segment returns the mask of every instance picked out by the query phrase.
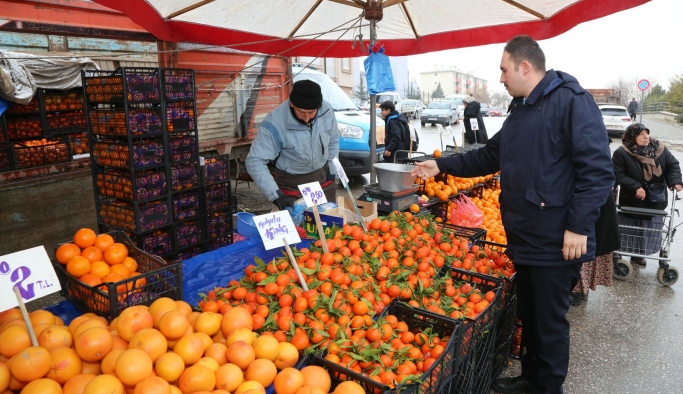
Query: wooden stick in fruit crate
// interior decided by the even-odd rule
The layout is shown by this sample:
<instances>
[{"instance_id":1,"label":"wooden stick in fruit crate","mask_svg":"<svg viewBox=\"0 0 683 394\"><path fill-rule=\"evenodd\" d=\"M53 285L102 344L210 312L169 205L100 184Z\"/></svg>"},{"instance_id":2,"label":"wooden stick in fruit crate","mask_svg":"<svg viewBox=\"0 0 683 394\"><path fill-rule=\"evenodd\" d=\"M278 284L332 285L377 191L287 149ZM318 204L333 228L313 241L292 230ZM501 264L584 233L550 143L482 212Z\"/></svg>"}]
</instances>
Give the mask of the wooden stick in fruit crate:
<instances>
[{"instance_id":1,"label":"wooden stick in fruit crate","mask_svg":"<svg viewBox=\"0 0 683 394\"><path fill-rule=\"evenodd\" d=\"M39 346L34 329L31 322L22 297L19 289L16 285L13 289L18 302L19 307L28 331L31 341L32 345L36 347Z\"/></svg>"},{"instance_id":2,"label":"wooden stick in fruit crate","mask_svg":"<svg viewBox=\"0 0 683 394\"><path fill-rule=\"evenodd\" d=\"M316 221L316 225L318 233L324 253L329 253L329 249L326 242L326 239L318 208L316 203L314 200L313 207L313 211L314 217Z\"/></svg>"},{"instance_id":3,"label":"wooden stick in fruit crate","mask_svg":"<svg viewBox=\"0 0 683 394\"><path fill-rule=\"evenodd\" d=\"M294 256L287 241L286 237L283 237L283 241L285 245L285 250L286 250L291 263L295 271L304 291L308 291L309 290L305 281L302 275L298 265Z\"/></svg>"}]
</instances>

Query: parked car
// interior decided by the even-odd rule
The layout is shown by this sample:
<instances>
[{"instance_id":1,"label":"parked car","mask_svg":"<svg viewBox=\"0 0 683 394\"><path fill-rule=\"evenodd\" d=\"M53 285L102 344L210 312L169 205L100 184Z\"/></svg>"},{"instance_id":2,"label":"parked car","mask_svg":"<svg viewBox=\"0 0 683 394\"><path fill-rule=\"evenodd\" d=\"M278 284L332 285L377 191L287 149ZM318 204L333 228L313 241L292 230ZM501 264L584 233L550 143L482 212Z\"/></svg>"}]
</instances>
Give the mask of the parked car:
<instances>
[{"instance_id":1,"label":"parked car","mask_svg":"<svg viewBox=\"0 0 683 394\"><path fill-rule=\"evenodd\" d=\"M415 119L419 119L423 111L426 107L421 101L408 99L407 100L403 100L396 105L396 110L405 115L408 119L411 117Z\"/></svg>"},{"instance_id":2,"label":"parked car","mask_svg":"<svg viewBox=\"0 0 683 394\"><path fill-rule=\"evenodd\" d=\"M607 104L598 104L599 108L602 114L604 123L608 133L608 135L616 135L622 137L626 129L631 123L631 119L626 108L622 106Z\"/></svg>"},{"instance_id":3,"label":"parked car","mask_svg":"<svg viewBox=\"0 0 683 394\"><path fill-rule=\"evenodd\" d=\"M457 121L459 117L459 112L456 103L451 101L437 101L429 103L428 107L423 112L420 118L422 127L427 123L431 123L432 127L437 123L447 126Z\"/></svg>"},{"instance_id":4,"label":"parked car","mask_svg":"<svg viewBox=\"0 0 683 394\"><path fill-rule=\"evenodd\" d=\"M463 99L469 95L463 94L454 94L446 96L444 100L449 101L456 103L458 112L459 114L459 118L463 118L464 114L464 104Z\"/></svg>"},{"instance_id":5,"label":"parked car","mask_svg":"<svg viewBox=\"0 0 683 394\"><path fill-rule=\"evenodd\" d=\"M488 117L489 115L489 109L488 105L484 103L480 103L480 112L483 118L484 117Z\"/></svg>"},{"instance_id":6,"label":"parked car","mask_svg":"<svg viewBox=\"0 0 683 394\"><path fill-rule=\"evenodd\" d=\"M490 107L488 114L491 117L498 117L502 116L502 111L500 107Z\"/></svg>"}]
</instances>

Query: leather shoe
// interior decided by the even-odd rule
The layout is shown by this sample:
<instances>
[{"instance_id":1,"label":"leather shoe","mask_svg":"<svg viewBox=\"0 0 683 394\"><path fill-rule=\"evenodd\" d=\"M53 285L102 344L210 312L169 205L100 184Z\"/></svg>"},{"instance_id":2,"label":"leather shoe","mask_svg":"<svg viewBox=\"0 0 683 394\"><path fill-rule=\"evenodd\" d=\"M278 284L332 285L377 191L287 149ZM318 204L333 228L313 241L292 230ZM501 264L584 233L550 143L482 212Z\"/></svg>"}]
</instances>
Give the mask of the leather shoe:
<instances>
[{"instance_id":1,"label":"leather shoe","mask_svg":"<svg viewBox=\"0 0 683 394\"><path fill-rule=\"evenodd\" d=\"M571 292L569 296L569 301L570 305L574 306L578 306L581 304L582 298L582 294L579 292Z\"/></svg>"},{"instance_id":2,"label":"leather shoe","mask_svg":"<svg viewBox=\"0 0 683 394\"><path fill-rule=\"evenodd\" d=\"M508 394L517 394L530 393L532 389L532 384L523 379L520 375L516 377L508 377L498 378L493 381L492 388L501 393Z\"/></svg>"}]
</instances>

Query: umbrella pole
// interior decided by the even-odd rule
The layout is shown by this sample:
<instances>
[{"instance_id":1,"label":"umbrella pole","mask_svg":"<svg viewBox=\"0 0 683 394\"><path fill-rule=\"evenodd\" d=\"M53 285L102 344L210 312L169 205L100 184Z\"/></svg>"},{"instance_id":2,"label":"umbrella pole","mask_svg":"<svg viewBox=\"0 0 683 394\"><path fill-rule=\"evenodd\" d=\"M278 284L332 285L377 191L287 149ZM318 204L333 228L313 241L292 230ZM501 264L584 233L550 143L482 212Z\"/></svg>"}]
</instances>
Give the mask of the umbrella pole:
<instances>
[{"instance_id":1,"label":"umbrella pole","mask_svg":"<svg viewBox=\"0 0 683 394\"><path fill-rule=\"evenodd\" d=\"M370 95L370 159L371 163L370 182L373 185L376 181L376 173L374 165L376 161L376 118L377 120L376 111L376 95ZM370 21L370 48L374 47L376 39L376 20L372 19Z\"/></svg>"}]
</instances>

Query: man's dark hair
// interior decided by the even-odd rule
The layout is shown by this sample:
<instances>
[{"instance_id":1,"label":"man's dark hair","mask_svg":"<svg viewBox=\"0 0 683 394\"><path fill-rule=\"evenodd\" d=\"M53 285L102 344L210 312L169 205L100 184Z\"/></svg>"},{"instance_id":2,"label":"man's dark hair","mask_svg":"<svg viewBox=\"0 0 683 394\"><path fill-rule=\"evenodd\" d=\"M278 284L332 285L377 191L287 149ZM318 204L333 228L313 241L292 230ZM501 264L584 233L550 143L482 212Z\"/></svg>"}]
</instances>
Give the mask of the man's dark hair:
<instances>
[{"instance_id":1,"label":"man's dark hair","mask_svg":"<svg viewBox=\"0 0 683 394\"><path fill-rule=\"evenodd\" d=\"M537 42L528 35L517 35L508 41L504 49L505 52L509 53L510 59L514 62L515 70L518 70L519 66L523 61L527 61L538 71L545 72L545 57L544 53Z\"/></svg>"},{"instance_id":2,"label":"man's dark hair","mask_svg":"<svg viewBox=\"0 0 683 394\"><path fill-rule=\"evenodd\" d=\"M391 112L395 111L395 107L394 103L390 100L388 100L381 103L380 108L381 109L387 109L391 111Z\"/></svg>"}]
</instances>

